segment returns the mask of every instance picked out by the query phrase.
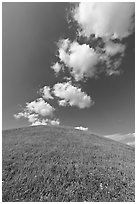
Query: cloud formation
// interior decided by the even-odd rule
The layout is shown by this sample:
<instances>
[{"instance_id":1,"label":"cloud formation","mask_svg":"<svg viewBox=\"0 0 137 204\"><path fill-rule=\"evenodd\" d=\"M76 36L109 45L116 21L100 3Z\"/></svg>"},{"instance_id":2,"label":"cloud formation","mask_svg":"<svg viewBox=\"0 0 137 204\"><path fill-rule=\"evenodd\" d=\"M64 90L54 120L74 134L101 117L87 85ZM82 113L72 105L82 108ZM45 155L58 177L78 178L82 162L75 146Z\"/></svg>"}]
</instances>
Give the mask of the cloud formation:
<instances>
[{"instance_id":1,"label":"cloud formation","mask_svg":"<svg viewBox=\"0 0 137 204\"><path fill-rule=\"evenodd\" d=\"M108 75L116 75L120 74L119 67L122 61L125 52L126 46L124 45L122 40L130 35L134 32L134 16L135 4L132 2L125 3L121 2L110 2L104 3L94 2L81 2L71 9L71 13L74 21L76 21L78 26L78 31L76 28L76 39L72 42L68 39L63 39L59 41L58 46L58 57L61 64L65 65L68 69L70 73L75 79L76 81L83 80L83 78L88 78L95 77L99 75L103 72ZM99 37L101 39L103 44L101 46L98 42L95 47L95 45L91 44L92 41L98 41ZM86 37L86 43L80 40L82 36ZM62 69L57 68L58 72ZM117 39L119 41L113 41Z\"/></svg>"},{"instance_id":2,"label":"cloud formation","mask_svg":"<svg viewBox=\"0 0 137 204\"><path fill-rule=\"evenodd\" d=\"M26 103L26 111L38 114L44 117L47 116L53 116L53 113L55 109L48 103L43 100L43 98L39 98L29 103Z\"/></svg>"},{"instance_id":3,"label":"cloud formation","mask_svg":"<svg viewBox=\"0 0 137 204\"><path fill-rule=\"evenodd\" d=\"M113 56L117 54L121 54L124 55L124 50L125 52L126 46L124 45L119 43L115 43L111 41L107 41L105 44L103 51L104 50L106 54L106 55L111 56Z\"/></svg>"},{"instance_id":4,"label":"cloud formation","mask_svg":"<svg viewBox=\"0 0 137 204\"><path fill-rule=\"evenodd\" d=\"M37 120L30 125L32 126L45 125L51 125L58 126L60 123L59 119L53 119L55 120L48 119L44 120L46 119L38 120L40 119Z\"/></svg>"},{"instance_id":5,"label":"cloud formation","mask_svg":"<svg viewBox=\"0 0 137 204\"><path fill-rule=\"evenodd\" d=\"M55 64L50 67L54 70L55 73L58 73L62 68L61 64L57 62Z\"/></svg>"},{"instance_id":6,"label":"cloud formation","mask_svg":"<svg viewBox=\"0 0 137 204\"><path fill-rule=\"evenodd\" d=\"M70 41L68 38L66 39L59 40L58 45L58 52L57 56L59 60L51 66L51 70L52 68L57 76L62 69L66 75L63 79L69 82L57 83L51 89L49 86L45 86L39 90L43 98L39 98L31 102L26 104L25 110L13 116L18 119L22 117L27 118L29 122L33 125L45 125L49 124L54 125L59 125L60 121L55 118L53 120L55 109L48 103L44 100L51 100L55 101L56 97L59 99L57 103L61 106L75 106L81 108L79 109L88 108L94 103L90 96L89 96L79 88L72 84L71 80L77 82L86 78L90 78L98 76L102 72L109 76L114 74L119 76L120 72L119 67L123 59L126 47L122 40L130 35L134 32L134 17L135 3L112 2L102 3L95 2L85 3L83 2L76 5L72 10L72 16L74 21L77 22L78 28L76 31L75 41ZM69 73L69 79L65 72L66 68ZM86 37L86 42L82 40L83 35L85 39ZM98 43L99 38L102 43ZM75 127L81 129L85 127Z\"/></svg>"},{"instance_id":7,"label":"cloud formation","mask_svg":"<svg viewBox=\"0 0 137 204\"><path fill-rule=\"evenodd\" d=\"M108 41L104 43L104 47L98 47L98 46L94 49L89 46L90 45L84 44L79 44L78 42L74 41L72 42L68 39L63 39L59 41L58 46L58 56L60 60L60 62L64 63L70 72L70 73L75 79L77 81L83 80L85 78L90 78L95 77L101 73L102 72L106 73L108 75L116 74L120 73L118 69L122 61L126 47L126 46L120 43L115 43L111 40Z\"/></svg>"},{"instance_id":8,"label":"cloud formation","mask_svg":"<svg viewBox=\"0 0 137 204\"><path fill-rule=\"evenodd\" d=\"M89 129L86 127L78 126L80 127L75 127L75 129L79 130L86 131Z\"/></svg>"},{"instance_id":9,"label":"cloud formation","mask_svg":"<svg viewBox=\"0 0 137 204\"><path fill-rule=\"evenodd\" d=\"M53 97L51 95L51 91L49 86L44 86L44 87L40 89L40 93L41 93L44 99L53 99Z\"/></svg>"},{"instance_id":10,"label":"cloud formation","mask_svg":"<svg viewBox=\"0 0 137 204\"><path fill-rule=\"evenodd\" d=\"M48 103L46 102L41 98L36 99L36 100L29 103L26 103L26 106L23 111L16 114L13 116L17 119L22 118L22 117L28 119L28 122L30 122L32 126L33 125L59 125L60 123L59 119L53 118L53 112L56 110ZM48 117L50 118L45 118ZM51 118L53 119L50 119Z\"/></svg>"},{"instance_id":11,"label":"cloud formation","mask_svg":"<svg viewBox=\"0 0 137 204\"><path fill-rule=\"evenodd\" d=\"M71 73L77 81L82 79L85 76L90 76L90 77L94 76L96 71L96 67L95 67L99 61L99 55L94 49L89 47L89 45L83 44L81 45L77 42L76 41L72 42L71 43L69 39L63 39L59 41L58 46L59 47L58 51L59 55L57 56L61 59L59 60L64 63L69 69Z\"/></svg>"},{"instance_id":12,"label":"cloud formation","mask_svg":"<svg viewBox=\"0 0 137 204\"><path fill-rule=\"evenodd\" d=\"M127 37L132 33L134 28L134 24L133 17L135 9L135 4L132 2L101 2L103 3L95 2L81 2L83 3L79 3L79 5L74 8L72 13L73 15L74 20L78 23L79 27L79 31L80 35L85 35L83 36L90 37L93 33L96 37L100 37L106 39L113 39L117 38L121 39Z\"/></svg>"},{"instance_id":13,"label":"cloud formation","mask_svg":"<svg viewBox=\"0 0 137 204\"><path fill-rule=\"evenodd\" d=\"M14 117L17 119L19 119L23 117L29 120L27 121L31 123L36 123L34 122L38 121L38 114L32 113L26 110L23 111L18 113L19 114L14 114Z\"/></svg>"},{"instance_id":14,"label":"cloud formation","mask_svg":"<svg viewBox=\"0 0 137 204\"><path fill-rule=\"evenodd\" d=\"M56 97L60 98L59 103L60 106L68 106L66 105L72 106L76 106L82 109L85 108L87 108L94 104L94 103L90 97L86 93L82 92L81 88L77 88L77 87L72 85L71 82L65 82L63 83L59 83L55 84L53 88L53 92Z\"/></svg>"},{"instance_id":15,"label":"cloud formation","mask_svg":"<svg viewBox=\"0 0 137 204\"><path fill-rule=\"evenodd\" d=\"M58 57L61 64L65 65L68 69L70 73L75 79L77 81L87 78L95 77L99 75L103 72L108 75L116 75L120 74L119 68L125 53L126 47L122 40L130 35L134 32L134 20L135 4L132 2L122 3L124 2L108 2L104 3L94 2L83 2L78 4L74 7L72 7L71 12L73 20L77 22L78 27L76 30L76 39L72 42L68 39L63 39L58 42ZM81 36L86 37L86 43L81 42ZM102 44L97 43L97 42L100 37ZM62 69L57 68L58 72ZM93 41L96 41L96 43L90 43ZM58 61L55 65L58 67Z\"/></svg>"},{"instance_id":16,"label":"cloud formation","mask_svg":"<svg viewBox=\"0 0 137 204\"><path fill-rule=\"evenodd\" d=\"M60 120L56 118L55 118L54 114L55 108L53 108L47 101L46 103L44 99L49 100L47 99L51 99L55 101L55 95L58 99L59 97L58 104L61 106L76 106L82 109L87 108L94 104L94 103L88 95L81 91L81 89L76 87L71 84L71 82L66 82L62 83L56 83L52 89L48 86L43 86L45 87L41 88L39 92L42 94L43 98L39 98L33 101L29 102L27 102L25 107L22 112L18 112L20 113L14 115L15 119L26 118L33 126L36 125L58 125L60 124Z\"/></svg>"}]
</instances>

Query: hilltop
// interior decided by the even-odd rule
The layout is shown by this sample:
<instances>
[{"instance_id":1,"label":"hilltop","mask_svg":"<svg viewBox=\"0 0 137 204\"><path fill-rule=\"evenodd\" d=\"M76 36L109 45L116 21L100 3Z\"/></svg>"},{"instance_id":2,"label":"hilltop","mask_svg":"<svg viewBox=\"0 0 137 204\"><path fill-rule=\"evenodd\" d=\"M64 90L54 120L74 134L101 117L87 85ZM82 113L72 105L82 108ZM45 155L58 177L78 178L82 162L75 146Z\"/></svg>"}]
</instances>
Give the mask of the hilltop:
<instances>
[{"instance_id":1,"label":"hilltop","mask_svg":"<svg viewBox=\"0 0 137 204\"><path fill-rule=\"evenodd\" d=\"M2 132L3 140L2 138L3 161L2 193L3 201L34 201L56 202L65 201L67 202L72 201L100 201L104 202L115 201L119 202L128 201L135 201L135 149L132 147L100 136L66 127L40 126L21 128L10 130L6 130Z\"/></svg>"}]
</instances>

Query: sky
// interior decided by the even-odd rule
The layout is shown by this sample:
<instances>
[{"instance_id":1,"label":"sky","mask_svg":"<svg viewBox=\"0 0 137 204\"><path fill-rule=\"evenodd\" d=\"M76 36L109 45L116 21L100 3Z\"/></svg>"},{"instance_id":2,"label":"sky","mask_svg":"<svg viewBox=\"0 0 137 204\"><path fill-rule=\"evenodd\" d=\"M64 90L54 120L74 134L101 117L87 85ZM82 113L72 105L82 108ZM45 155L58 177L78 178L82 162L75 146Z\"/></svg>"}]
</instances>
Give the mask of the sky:
<instances>
[{"instance_id":1,"label":"sky","mask_svg":"<svg viewBox=\"0 0 137 204\"><path fill-rule=\"evenodd\" d=\"M126 134L135 132L135 45L134 22L134 3L106 3L108 4L94 3L86 4L82 3L76 4L51 2L35 3L16 3L4 2L2 5L2 112L2 125L3 129L7 129L40 124L63 125L77 127L81 126L86 128L101 135Z\"/></svg>"}]
</instances>

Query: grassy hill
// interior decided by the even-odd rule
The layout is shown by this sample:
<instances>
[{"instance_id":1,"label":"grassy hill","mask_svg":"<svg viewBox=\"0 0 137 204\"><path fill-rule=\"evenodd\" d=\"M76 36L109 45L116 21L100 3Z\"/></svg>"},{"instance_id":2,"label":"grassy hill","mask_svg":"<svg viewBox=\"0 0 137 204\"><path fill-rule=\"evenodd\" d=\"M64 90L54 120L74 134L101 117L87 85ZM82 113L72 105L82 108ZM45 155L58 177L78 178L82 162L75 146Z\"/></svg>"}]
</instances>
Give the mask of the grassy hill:
<instances>
[{"instance_id":1,"label":"grassy hill","mask_svg":"<svg viewBox=\"0 0 137 204\"><path fill-rule=\"evenodd\" d=\"M134 147L135 147L135 133L130 133L126 134L116 134L108 135L104 136L107 137L107 138L115 140L121 143L130 145Z\"/></svg>"},{"instance_id":2,"label":"grassy hill","mask_svg":"<svg viewBox=\"0 0 137 204\"><path fill-rule=\"evenodd\" d=\"M135 201L135 150L134 148L109 139L93 135L88 132L79 131L72 128L62 127L38 126L36 127L29 127L3 131L2 147L3 149L3 167L2 196L3 201L46 201L50 202L52 201L56 202L65 201L67 202L72 201L103 201L107 202L112 201Z\"/></svg>"}]
</instances>

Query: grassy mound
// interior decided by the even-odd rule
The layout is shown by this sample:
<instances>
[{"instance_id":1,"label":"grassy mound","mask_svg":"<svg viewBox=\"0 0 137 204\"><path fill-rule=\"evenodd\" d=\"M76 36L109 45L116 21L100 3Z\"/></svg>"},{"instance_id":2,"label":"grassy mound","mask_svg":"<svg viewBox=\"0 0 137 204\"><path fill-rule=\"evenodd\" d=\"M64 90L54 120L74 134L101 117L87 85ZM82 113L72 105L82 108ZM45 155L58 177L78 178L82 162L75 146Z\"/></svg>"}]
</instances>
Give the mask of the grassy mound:
<instances>
[{"instance_id":1,"label":"grassy mound","mask_svg":"<svg viewBox=\"0 0 137 204\"><path fill-rule=\"evenodd\" d=\"M60 127L39 126L37 127L29 127L3 131L3 170L2 193L3 201L38 201L58 202L81 201L100 201L104 202L115 201L135 201L135 160L134 162L135 154L135 149L129 146L115 142L115 141L70 128Z\"/></svg>"}]
</instances>

